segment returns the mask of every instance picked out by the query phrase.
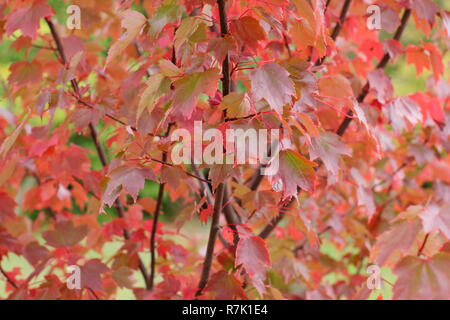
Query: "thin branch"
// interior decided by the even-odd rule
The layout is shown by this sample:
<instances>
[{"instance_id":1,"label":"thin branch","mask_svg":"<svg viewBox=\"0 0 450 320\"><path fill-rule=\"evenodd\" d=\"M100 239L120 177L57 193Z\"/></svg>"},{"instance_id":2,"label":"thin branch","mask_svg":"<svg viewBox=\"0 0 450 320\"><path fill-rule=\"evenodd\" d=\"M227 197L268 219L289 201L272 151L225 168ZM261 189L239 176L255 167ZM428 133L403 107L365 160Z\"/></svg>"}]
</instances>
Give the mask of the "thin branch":
<instances>
[{"instance_id":1,"label":"thin branch","mask_svg":"<svg viewBox=\"0 0 450 320\"><path fill-rule=\"evenodd\" d=\"M50 18L45 18L46 21L56 45L57 51L59 55L61 63L66 67L67 62L63 46L60 38L53 23ZM98 139L98 136L94 126L90 123L89 127L91 135L101 162L104 167L108 165L106 156L104 151ZM142 261L138 255L138 260L139 268L141 272L146 284L146 288L149 289L149 285L147 273L144 265ZM78 83L76 79L72 79L71 84L74 92L79 101L82 99L79 89ZM123 218L125 210L122 204L118 198L115 202L115 206L117 210L119 218ZM125 239L127 240L130 238L128 230L124 229L123 234Z\"/></svg>"},{"instance_id":2,"label":"thin branch","mask_svg":"<svg viewBox=\"0 0 450 320\"><path fill-rule=\"evenodd\" d=\"M397 29L393 38L393 39L398 41L403 33L404 29L405 29L408 21L411 14L411 9L406 9L402 17L400 26ZM346 116L341 123L336 132L341 137L346 131L353 118L353 111L349 110ZM362 103L369 92L369 84L367 81L361 92L357 98L358 103ZM382 69L386 66L390 59L390 55L386 52L385 54L375 69Z\"/></svg>"},{"instance_id":3,"label":"thin branch","mask_svg":"<svg viewBox=\"0 0 450 320\"><path fill-rule=\"evenodd\" d=\"M345 0L345 1L340 14L339 20L336 25L332 32L331 37L335 41L340 32L344 23L349 9L351 4L351 0Z\"/></svg>"},{"instance_id":4,"label":"thin branch","mask_svg":"<svg viewBox=\"0 0 450 320\"><path fill-rule=\"evenodd\" d=\"M211 184L211 181L208 180L196 175L189 172L185 170L182 170L185 174L198 180L204 182L208 184ZM172 167L177 167L173 164L162 160L154 159L156 158L149 157L148 160L160 163L164 165Z\"/></svg>"},{"instance_id":5,"label":"thin branch","mask_svg":"<svg viewBox=\"0 0 450 320\"><path fill-rule=\"evenodd\" d=\"M336 24L332 32L331 37L334 40L336 40L341 30L346 18L349 8L350 8L351 0L345 0L343 7L342 7L340 15L339 20ZM323 64L325 57L321 57L323 58L320 58L316 61L315 66L319 66ZM329 3L328 1L325 10L328 8Z\"/></svg>"},{"instance_id":6,"label":"thin branch","mask_svg":"<svg viewBox=\"0 0 450 320\"><path fill-rule=\"evenodd\" d=\"M87 288L90 293L97 299L95 300L101 300L99 297L92 288L89 287Z\"/></svg>"},{"instance_id":7,"label":"thin branch","mask_svg":"<svg viewBox=\"0 0 450 320\"><path fill-rule=\"evenodd\" d=\"M220 183L216 191L214 206L210 232L207 246L207 250L200 279L196 296L200 296L208 281L213 258L215 244L217 235L219 228L219 220L226 187L225 183ZM230 79L229 58L227 54L222 63L222 84L223 96L230 94ZM225 0L217 0L219 10L220 22L220 28L221 36L224 37L228 34L227 15L225 7ZM224 120L226 117L226 110L224 110L223 114Z\"/></svg>"},{"instance_id":8,"label":"thin branch","mask_svg":"<svg viewBox=\"0 0 450 320\"><path fill-rule=\"evenodd\" d=\"M295 198L292 197L288 202L284 203L280 209L279 210L277 217L273 218L269 224L264 227L262 231L259 233L259 237L263 239L269 238L268 237L281 221L284 217L287 211L295 201Z\"/></svg>"},{"instance_id":9,"label":"thin branch","mask_svg":"<svg viewBox=\"0 0 450 320\"><path fill-rule=\"evenodd\" d=\"M159 188L156 207L155 208L153 216L153 221L150 240L150 248L151 262L150 267L149 282L150 290L152 290L154 285L155 270L156 264L156 236L159 216L161 209L164 193L165 183L160 183ZM167 157L167 153L165 150L162 155L162 161L166 163ZM167 136L169 135L172 124L169 124L165 135Z\"/></svg>"},{"instance_id":10,"label":"thin branch","mask_svg":"<svg viewBox=\"0 0 450 320\"><path fill-rule=\"evenodd\" d=\"M217 234L219 229L219 221L225 187L223 182L218 186L215 198L214 209L212 219L210 231L205 258L197 292L196 292L195 296L200 296L208 281L213 258L214 250L216 239Z\"/></svg>"},{"instance_id":11,"label":"thin branch","mask_svg":"<svg viewBox=\"0 0 450 320\"><path fill-rule=\"evenodd\" d=\"M137 130L137 128L133 126L129 125L123 121L108 113L105 113L105 116L122 125L125 126L129 127L132 131L136 132ZM89 108L94 110L96 109L95 106L87 102L80 97L75 96L75 97L77 100L77 102ZM162 137L159 135L151 133L146 134L149 136L156 137Z\"/></svg>"},{"instance_id":12,"label":"thin branch","mask_svg":"<svg viewBox=\"0 0 450 320\"><path fill-rule=\"evenodd\" d=\"M297 246L293 249L294 253L296 253L301 250L303 250L303 249L307 242L306 238L301 244ZM323 235L323 234L332 229L332 227L330 226L326 226L322 231L317 234L319 236Z\"/></svg>"},{"instance_id":13,"label":"thin branch","mask_svg":"<svg viewBox=\"0 0 450 320\"><path fill-rule=\"evenodd\" d=\"M351 1L352 0L346 0L341 10L340 17L338 22L333 30L332 34L331 36L333 40L336 40L342 28L342 26L345 20L350 7ZM256 191L259 186L259 185L262 181L263 177L260 173L260 170L258 170L251 179L250 182L250 186L251 190ZM315 66L320 66L324 61L324 57L323 57L321 58L320 58L316 61ZM325 10L327 9L330 2L328 0ZM250 115L244 118L250 118L255 115ZM235 119L228 119L228 121L232 121Z\"/></svg>"}]
</instances>

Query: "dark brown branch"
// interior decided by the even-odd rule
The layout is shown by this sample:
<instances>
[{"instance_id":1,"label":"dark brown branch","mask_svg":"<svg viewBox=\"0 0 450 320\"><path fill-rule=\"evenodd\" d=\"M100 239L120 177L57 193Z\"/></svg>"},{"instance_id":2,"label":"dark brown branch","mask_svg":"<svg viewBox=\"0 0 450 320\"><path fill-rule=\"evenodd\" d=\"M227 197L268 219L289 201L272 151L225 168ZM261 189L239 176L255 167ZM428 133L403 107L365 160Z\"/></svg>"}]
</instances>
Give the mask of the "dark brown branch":
<instances>
[{"instance_id":1,"label":"dark brown branch","mask_svg":"<svg viewBox=\"0 0 450 320\"><path fill-rule=\"evenodd\" d=\"M160 211L162 204L163 197L164 195L165 183L161 183L159 186L159 190L158 195L157 202L153 216L153 221L151 233L150 244L151 263L150 268L149 282L150 290L152 290L154 285L155 270L156 262L156 255L155 248L156 248L155 244L157 228ZM163 160L167 155L164 151Z\"/></svg>"},{"instance_id":2,"label":"dark brown branch","mask_svg":"<svg viewBox=\"0 0 450 320\"><path fill-rule=\"evenodd\" d=\"M351 0L346 0L343 6L341 11L339 20L332 32L331 38L335 41L341 30L350 7ZM280 210L279 215L270 222L260 233L260 237L267 238L283 218L285 214L283 210L285 210L290 206L291 202L290 202ZM252 178L250 183L250 187L253 191L257 190L257 189L263 178L263 177L260 173L259 169ZM324 58L321 58L316 61L315 65L318 66L324 62ZM328 0L326 8L328 8L329 2Z\"/></svg>"},{"instance_id":3,"label":"dark brown branch","mask_svg":"<svg viewBox=\"0 0 450 320\"><path fill-rule=\"evenodd\" d=\"M331 36L333 40L336 40L342 28L342 26L345 21L345 19L349 10L351 2L351 0L346 0L341 10L340 17L338 22L332 32ZM256 191L259 186L263 178L264 177L260 174L260 170L258 170L251 179L250 182L250 186L251 190ZM323 57L321 58L320 58L316 61L315 66L320 66L324 61L324 57ZM330 2L328 0L325 10L327 9ZM246 117L243 119L252 117L255 115L250 115ZM235 119L227 119L227 121L232 121Z\"/></svg>"},{"instance_id":4,"label":"dark brown branch","mask_svg":"<svg viewBox=\"0 0 450 320\"><path fill-rule=\"evenodd\" d=\"M184 170L182 171L189 176L194 178L200 181L204 182L208 184L211 184L211 181L205 179L201 177ZM153 158L148 158L149 160L160 163L164 165L172 167L176 167L174 164L164 161Z\"/></svg>"},{"instance_id":5,"label":"dark brown branch","mask_svg":"<svg viewBox=\"0 0 450 320\"><path fill-rule=\"evenodd\" d=\"M133 126L128 125L128 124L112 115L107 113L105 113L105 116L113 120L124 126L127 126L132 130L136 132L137 130L137 128ZM94 110L96 109L95 106L87 102L79 97L75 96L75 97L77 100L77 102L89 108ZM161 137L161 136L156 134L150 133L146 134L149 136Z\"/></svg>"},{"instance_id":6,"label":"dark brown branch","mask_svg":"<svg viewBox=\"0 0 450 320\"><path fill-rule=\"evenodd\" d=\"M340 14L339 20L336 25L332 32L331 37L335 41L340 32L344 23L349 9L351 4L351 0L345 0L345 1Z\"/></svg>"},{"instance_id":7,"label":"dark brown branch","mask_svg":"<svg viewBox=\"0 0 450 320\"><path fill-rule=\"evenodd\" d=\"M269 238L268 237L281 221L284 217L287 211L295 201L295 198L291 198L287 203L283 204L281 208L279 209L278 216L272 219L270 223L264 227L262 231L259 233L259 237L263 239Z\"/></svg>"},{"instance_id":8,"label":"dark brown branch","mask_svg":"<svg viewBox=\"0 0 450 320\"><path fill-rule=\"evenodd\" d=\"M156 239L157 227L163 199L165 186L165 183L160 183L159 188L156 207L155 208L153 216L153 221L151 234L150 241L150 248L151 262L150 267L149 282L150 290L152 290L154 285L155 270L156 264ZM167 157L167 152L164 151L162 155L162 161L166 163ZM169 135L172 124L169 124L165 135L167 136Z\"/></svg>"},{"instance_id":9,"label":"dark brown branch","mask_svg":"<svg viewBox=\"0 0 450 320\"><path fill-rule=\"evenodd\" d=\"M61 63L66 67L67 62L64 49L60 38L53 23L50 18L46 18L47 25L48 25L56 45L57 51L59 55ZM104 151L98 139L98 136L94 126L90 123L89 127L91 135L101 162L104 167L108 166L108 162ZM149 289L149 285L147 273L144 265L141 259L138 257L139 268L141 272L146 284L146 288ZM74 92L78 100L82 99L79 89L77 80L72 78L71 83ZM119 218L123 218L125 210L122 204L118 198L115 203ZM123 233L126 240L130 239L129 238L129 230L124 229Z\"/></svg>"},{"instance_id":10,"label":"dark brown branch","mask_svg":"<svg viewBox=\"0 0 450 320\"><path fill-rule=\"evenodd\" d=\"M228 54L227 54L222 64L222 74L223 96L229 95L230 91L230 75L229 62L229 58ZM220 25L221 36L224 37L228 34L228 28L227 15L225 7L225 4L226 0L217 0L218 6L219 7ZM226 118L226 114L225 112L225 117L223 118Z\"/></svg>"},{"instance_id":11,"label":"dark brown branch","mask_svg":"<svg viewBox=\"0 0 450 320\"><path fill-rule=\"evenodd\" d=\"M411 9L406 9L402 17L400 26L399 26L394 35L393 39L398 41L403 33L403 32L406 27L408 21L411 14ZM341 123L338 128L336 132L341 137L346 131L353 118L353 111L349 110L346 115L346 116ZM364 87L363 86L362 92L358 95L357 99L358 103L362 103L369 92L369 84L367 81ZM380 61L376 68L377 69L382 69L386 66L390 59L389 53L386 53Z\"/></svg>"},{"instance_id":12,"label":"dark brown branch","mask_svg":"<svg viewBox=\"0 0 450 320\"><path fill-rule=\"evenodd\" d=\"M201 276L198 287L198 289L195 295L200 296L208 281L213 258L215 244L217 235L219 228L219 221L225 187L223 182L218 187L216 192L215 199L214 208L209 236L206 253Z\"/></svg>"},{"instance_id":13,"label":"dark brown branch","mask_svg":"<svg viewBox=\"0 0 450 320\"><path fill-rule=\"evenodd\" d=\"M302 243L294 248L293 252L296 253L304 248L307 242L306 238ZM318 233L318 236L320 236L327 232L328 231L332 229L332 227L330 226L325 227L322 231Z\"/></svg>"},{"instance_id":14,"label":"dark brown branch","mask_svg":"<svg viewBox=\"0 0 450 320\"><path fill-rule=\"evenodd\" d=\"M341 10L339 20L336 24L332 32L331 37L334 40L336 40L341 30L348 12L349 8L350 8L351 0L345 0L345 1ZM315 66L319 66L323 64L325 57L321 57L323 58L320 58L316 61ZM325 10L328 8L329 3L328 1Z\"/></svg>"},{"instance_id":15,"label":"dark brown branch","mask_svg":"<svg viewBox=\"0 0 450 320\"><path fill-rule=\"evenodd\" d=\"M219 228L219 220L222 209L222 205L226 188L226 183L220 183L216 191L215 197L214 208L207 248L201 276L196 294L196 296L200 296L208 281L213 258L215 244L217 235ZM222 63L222 88L223 96L230 94L230 79L229 58L227 54ZM225 0L217 0L219 11L221 36L225 37L228 33L227 15L225 7ZM223 117L226 118L226 110L224 110Z\"/></svg>"}]
</instances>

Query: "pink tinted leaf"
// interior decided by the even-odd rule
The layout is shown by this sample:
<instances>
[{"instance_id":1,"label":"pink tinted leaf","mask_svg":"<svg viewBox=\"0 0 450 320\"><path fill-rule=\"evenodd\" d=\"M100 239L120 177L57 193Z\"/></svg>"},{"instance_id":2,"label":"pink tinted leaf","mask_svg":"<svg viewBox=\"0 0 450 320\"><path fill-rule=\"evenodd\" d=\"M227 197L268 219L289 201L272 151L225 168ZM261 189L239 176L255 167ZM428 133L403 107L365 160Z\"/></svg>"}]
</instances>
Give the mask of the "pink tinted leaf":
<instances>
[{"instance_id":1,"label":"pink tinted leaf","mask_svg":"<svg viewBox=\"0 0 450 320\"><path fill-rule=\"evenodd\" d=\"M295 96L295 90L294 85L287 71L276 63L268 63L253 71L250 76L251 80L252 90L255 101L265 99L271 108L281 115L283 106L291 102L292 96Z\"/></svg>"}]
</instances>

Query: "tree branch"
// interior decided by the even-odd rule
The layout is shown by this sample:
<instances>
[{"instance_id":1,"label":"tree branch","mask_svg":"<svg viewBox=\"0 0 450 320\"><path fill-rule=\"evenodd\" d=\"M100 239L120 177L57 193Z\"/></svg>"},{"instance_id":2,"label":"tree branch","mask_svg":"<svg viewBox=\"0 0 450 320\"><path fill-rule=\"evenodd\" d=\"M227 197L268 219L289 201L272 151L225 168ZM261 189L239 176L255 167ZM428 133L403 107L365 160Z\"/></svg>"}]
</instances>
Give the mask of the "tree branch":
<instances>
[{"instance_id":1,"label":"tree branch","mask_svg":"<svg viewBox=\"0 0 450 320\"><path fill-rule=\"evenodd\" d=\"M226 188L226 183L220 183L216 191L213 214L205 259L203 266L202 272L197 291L195 295L200 296L208 281L213 258L214 249L219 226L220 213L222 210L222 205ZM227 53L222 64L222 93L224 97L230 93L230 81L229 58ZM228 34L227 15L225 7L225 0L217 0L219 11L221 36L224 37ZM223 118L226 119L226 109L223 113Z\"/></svg>"},{"instance_id":2,"label":"tree branch","mask_svg":"<svg viewBox=\"0 0 450 320\"><path fill-rule=\"evenodd\" d=\"M406 9L402 17L400 25L396 31L393 39L398 41L403 33L403 32L406 27L408 21L411 14L411 9ZM346 131L353 118L353 111L349 110L346 115L346 116L341 123L338 128L336 132L341 137ZM362 103L369 92L369 84L367 81L361 92L357 98L358 103ZM382 69L386 66L390 59L389 53L385 53L385 54L375 69Z\"/></svg>"},{"instance_id":3,"label":"tree branch","mask_svg":"<svg viewBox=\"0 0 450 320\"><path fill-rule=\"evenodd\" d=\"M209 236L206 253L201 276L197 291L195 296L200 296L208 281L213 258L214 249L215 245L216 238L219 228L219 223L220 213L222 208L222 204L224 192L224 183L222 183L218 186L215 198L214 208Z\"/></svg>"},{"instance_id":4,"label":"tree branch","mask_svg":"<svg viewBox=\"0 0 450 320\"><path fill-rule=\"evenodd\" d=\"M67 68L67 62L64 49L60 38L53 23L49 17L45 19L48 25L57 48L57 52L59 53L61 63ZM98 136L94 126L91 124L89 124L90 133L94 143L101 162L104 168L108 165L108 162L104 151L98 139ZM149 285L147 273L144 265L142 261L138 255L138 260L139 268L146 284L146 288L149 289ZM125 210L119 198L115 202L115 206L117 210L119 218L123 218ZM71 85L76 96L80 101L82 98L79 89L77 80L72 78ZM124 229L123 233L125 240L129 240L129 230Z\"/></svg>"},{"instance_id":5,"label":"tree branch","mask_svg":"<svg viewBox=\"0 0 450 320\"><path fill-rule=\"evenodd\" d=\"M350 8L351 0L345 0L343 7L342 7L339 19L332 32L331 37L334 40L336 40L341 30L348 12L349 8ZM316 61L315 66L319 66L323 64L325 57L321 57L323 58L320 58ZM327 2L325 10L328 8L329 2Z\"/></svg>"},{"instance_id":6,"label":"tree branch","mask_svg":"<svg viewBox=\"0 0 450 320\"><path fill-rule=\"evenodd\" d=\"M275 218L263 229L259 235L262 238L267 238L276 227L283 218L284 218L285 212L290 206L295 199L291 199L291 201L283 206L280 210L279 215ZM341 10L339 21L334 28L331 36L333 40L337 40L336 39L340 32L350 7L351 0L346 0ZM250 181L250 190L256 191L262 181L263 177L260 173L259 169L255 174ZM320 65L324 62L323 58L316 60L316 66ZM329 4L328 0L326 8L327 8Z\"/></svg>"},{"instance_id":7,"label":"tree branch","mask_svg":"<svg viewBox=\"0 0 450 320\"><path fill-rule=\"evenodd\" d=\"M152 290L154 285L155 270L156 264L156 236L158 221L164 195L165 183L160 183L159 188L156 207L155 208L153 216L153 221L150 240L150 248L151 262L150 267L149 282L150 290ZM162 155L162 161L166 163L167 157L167 153L165 150ZM166 136L168 136L170 132L171 126L173 124L169 124L167 129Z\"/></svg>"}]
</instances>

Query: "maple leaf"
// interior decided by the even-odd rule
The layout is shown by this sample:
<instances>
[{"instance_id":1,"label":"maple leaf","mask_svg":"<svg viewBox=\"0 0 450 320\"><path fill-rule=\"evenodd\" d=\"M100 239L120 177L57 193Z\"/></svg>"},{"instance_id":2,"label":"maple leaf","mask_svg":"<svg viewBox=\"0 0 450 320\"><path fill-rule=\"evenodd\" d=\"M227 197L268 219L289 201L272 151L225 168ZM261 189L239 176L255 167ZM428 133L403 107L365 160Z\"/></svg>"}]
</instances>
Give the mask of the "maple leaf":
<instances>
[{"instance_id":1,"label":"maple leaf","mask_svg":"<svg viewBox=\"0 0 450 320\"><path fill-rule=\"evenodd\" d=\"M139 33L143 26L147 21L144 15L136 11L132 10L125 10L121 15L122 20L120 25L127 30L117 41L113 43L108 52L104 68L106 68L111 61L122 53L131 43Z\"/></svg>"},{"instance_id":2,"label":"maple leaf","mask_svg":"<svg viewBox=\"0 0 450 320\"><path fill-rule=\"evenodd\" d=\"M376 210L375 204L372 191L368 182L364 178L361 174L356 168L353 168L349 171L356 182L357 186L357 191L358 205L364 205L367 211L369 220L370 221L374 214Z\"/></svg>"},{"instance_id":3,"label":"maple leaf","mask_svg":"<svg viewBox=\"0 0 450 320\"><path fill-rule=\"evenodd\" d=\"M320 78L318 84L320 95L324 97L331 104L336 105L342 108L345 106L351 107L353 105L354 95L353 90L349 81L347 78L340 74L335 75L327 76Z\"/></svg>"},{"instance_id":4,"label":"maple leaf","mask_svg":"<svg viewBox=\"0 0 450 320\"><path fill-rule=\"evenodd\" d=\"M240 235L240 239L237 245L235 265L236 267L242 264L242 266L249 276L253 284L260 294L263 295L265 291L264 281L266 277L266 271L268 267L271 267L270 257L264 240L257 236L253 236L245 227L237 226Z\"/></svg>"},{"instance_id":5,"label":"maple leaf","mask_svg":"<svg viewBox=\"0 0 450 320\"><path fill-rule=\"evenodd\" d=\"M415 12L418 17L422 19L426 19L429 23L434 24L436 14L439 12L439 8L436 5L432 0L414 0L409 2L411 7Z\"/></svg>"},{"instance_id":6,"label":"maple leaf","mask_svg":"<svg viewBox=\"0 0 450 320\"><path fill-rule=\"evenodd\" d=\"M90 288L94 290L102 290L101 278L101 274L109 271L109 268L98 259L92 259L87 262L80 268L81 274L81 287L86 288Z\"/></svg>"},{"instance_id":7,"label":"maple leaf","mask_svg":"<svg viewBox=\"0 0 450 320\"><path fill-rule=\"evenodd\" d=\"M423 68L430 69L430 62L429 57L423 48L413 45L409 45L406 49L406 60L408 64L411 64L415 66L417 75L419 75L423 72Z\"/></svg>"},{"instance_id":8,"label":"maple leaf","mask_svg":"<svg viewBox=\"0 0 450 320\"><path fill-rule=\"evenodd\" d=\"M219 70L215 68L204 71L188 74L173 83L175 89L173 99L173 103L174 109L178 110L186 119L190 119L198 101L200 93L201 94L213 95L216 90L218 82L220 77Z\"/></svg>"},{"instance_id":9,"label":"maple leaf","mask_svg":"<svg viewBox=\"0 0 450 320\"><path fill-rule=\"evenodd\" d=\"M424 43L424 48L427 52L429 56L429 60L433 71L433 76L436 82L437 82L444 73L444 67L442 59L442 56L439 51L437 47L431 43Z\"/></svg>"},{"instance_id":10,"label":"maple leaf","mask_svg":"<svg viewBox=\"0 0 450 320\"><path fill-rule=\"evenodd\" d=\"M18 254L21 253L23 247L21 243L14 237L3 227L0 224L0 254L5 247L6 251L10 251L14 252ZM1 253L0 256L1 258Z\"/></svg>"},{"instance_id":11,"label":"maple leaf","mask_svg":"<svg viewBox=\"0 0 450 320\"><path fill-rule=\"evenodd\" d=\"M40 82L42 78L42 69L41 65L38 61L34 60L30 62L23 61L19 61L11 65L9 69L11 73L8 77L9 84L18 88L25 86L34 84Z\"/></svg>"},{"instance_id":12,"label":"maple leaf","mask_svg":"<svg viewBox=\"0 0 450 320\"><path fill-rule=\"evenodd\" d=\"M233 274L228 274L226 271L222 270L212 275L205 290L213 293L215 299L222 300L243 299L247 298L243 289L242 290L242 285L236 278Z\"/></svg>"},{"instance_id":13,"label":"maple leaf","mask_svg":"<svg viewBox=\"0 0 450 320\"><path fill-rule=\"evenodd\" d=\"M400 97L395 99L386 105L383 110L386 117L391 121L393 128L396 133L399 133L407 129L408 125L414 126L422 120L420 108L415 101L408 97Z\"/></svg>"},{"instance_id":14,"label":"maple leaf","mask_svg":"<svg viewBox=\"0 0 450 320\"><path fill-rule=\"evenodd\" d=\"M323 162L326 168L331 175L331 178L334 179L338 175L340 166L340 156L343 155L351 156L351 151L345 144L341 142L339 136L331 132L324 132L318 137L312 137L312 143L310 147L310 156L311 160L316 160L314 159L320 158Z\"/></svg>"},{"instance_id":15,"label":"maple leaf","mask_svg":"<svg viewBox=\"0 0 450 320\"><path fill-rule=\"evenodd\" d=\"M160 97L169 91L171 83L169 79L162 74L158 73L153 75L147 80L145 84L145 88L141 95L139 102L138 109L136 115L136 119L139 119L143 111L146 109L148 113L151 113L157 102Z\"/></svg>"},{"instance_id":16,"label":"maple leaf","mask_svg":"<svg viewBox=\"0 0 450 320\"><path fill-rule=\"evenodd\" d=\"M291 149L281 150L279 156L279 168L278 173L271 178L272 182L272 185L277 192L283 190L284 198L297 195L297 186L309 192L313 191L316 177L314 168L317 164L307 159L294 150Z\"/></svg>"},{"instance_id":17,"label":"maple leaf","mask_svg":"<svg viewBox=\"0 0 450 320\"><path fill-rule=\"evenodd\" d=\"M450 37L450 13L447 11L443 11L443 23L448 37Z\"/></svg>"},{"instance_id":18,"label":"maple leaf","mask_svg":"<svg viewBox=\"0 0 450 320\"><path fill-rule=\"evenodd\" d=\"M384 103L389 100L392 99L394 90L392 85L391 80L384 72L384 71L380 69L375 69L377 70L371 71L368 75L368 79L371 90L375 91L377 99L382 103Z\"/></svg>"},{"instance_id":19,"label":"maple leaf","mask_svg":"<svg viewBox=\"0 0 450 320\"><path fill-rule=\"evenodd\" d=\"M262 99L265 99L271 108L281 115L283 111L283 106L291 102L293 96L295 96L295 88L292 80L291 80L287 71L279 65L275 63L268 63L253 71L250 76L253 96L256 102Z\"/></svg>"},{"instance_id":20,"label":"maple leaf","mask_svg":"<svg viewBox=\"0 0 450 320\"><path fill-rule=\"evenodd\" d=\"M248 95L242 93L232 92L225 96L220 104L220 108L227 111L227 116L231 118L238 117L244 117L250 114L250 105L248 101Z\"/></svg>"},{"instance_id":21,"label":"maple leaf","mask_svg":"<svg viewBox=\"0 0 450 320\"><path fill-rule=\"evenodd\" d=\"M434 121L438 123L445 123L445 115L444 111L441 106L438 98L432 97L421 92L417 92L410 96L421 108L422 116L424 123L430 116Z\"/></svg>"},{"instance_id":22,"label":"maple leaf","mask_svg":"<svg viewBox=\"0 0 450 320\"><path fill-rule=\"evenodd\" d=\"M393 289L394 294L393 299L402 300L447 300L450 296L450 275L449 271L450 261L450 254L446 253L438 253L428 260L413 256L406 257L395 267L394 272L398 277Z\"/></svg>"},{"instance_id":23,"label":"maple leaf","mask_svg":"<svg viewBox=\"0 0 450 320\"><path fill-rule=\"evenodd\" d=\"M230 24L230 33L242 44L246 44L247 48L254 51L258 46L258 41L266 39L266 34L264 30L261 26L258 20L250 16L245 16L238 19L233 20Z\"/></svg>"},{"instance_id":24,"label":"maple leaf","mask_svg":"<svg viewBox=\"0 0 450 320\"><path fill-rule=\"evenodd\" d=\"M168 23L172 23L176 22L179 18L182 12L182 8L179 4L177 0L167 0L159 7L158 7L152 16L149 20L150 29L149 32L150 37L154 38L159 34Z\"/></svg>"},{"instance_id":25,"label":"maple leaf","mask_svg":"<svg viewBox=\"0 0 450 320\"><path fill-rule=\"evenodd\" d=\"M2 191L0 191L0 221L3 221L7 219L11 219L15 217L15 213L14 211L16 204L15 200L12 198L6 193Z\"/></svg>"},{"instance_id":26,"label":"maple leaf","mask_svg":"<svg viewBox=\"0 0 450 320\"><path fill-rule=\"evenodd\" d=\"M25 8L21 8L13 11L8 14L7 19L5 26L6 33L10 35L16 30L20 29L23 35L30 37L33 39L37 36L37 30L39 29L40 19L45 17L49 17L53 15L53 11L51 7L42 1L36 1L29 7Z\"/></svg>"},{"instance_id":27,"label":"maple leaf","mask_svg":"<svg viewBox=\"0 0 450 320\"><path fill-rule=\"evenodd\" d=\"M391 265L396 262L411 249L416 242L419 234L422 229L420 220L416 219L410 220L403 220L394 224L390 229L379 236L371 251L370 258L380 266L386 265Z\"/></svg>"},{"instance_id":28,"label":"maple leaf","mask_svg":"<svg viewBox=\"0 0 450 320\"><path fill-rule=\"evenodd\" d=\"M218 164L212 166L208 174L208 177L211 181L213 189L216 189L220 183L224 182L228 177L232 175L235 170L234 170L232 165L224 164Z\"/></svg>"},{"instance_id":29,"label":"maple leaf","mask_svg":"<svg viewBox=\"0 0 450 320\"><path fill-rule=\"evenodd\" d=\"M88 232L88 225L74 226L72 221L63 221L55 224L55 230L49 231L44 232L43 237L46 241L47 244L56 248L61 248L70 247L75 245L85 238Z\"/></svg>"},{"instance_id":30,"label":"maple leaf","mask_svg":"<svg viewBox=\"0 0 450 320\"><path fill-rule=\"evenodd\" d=\"M145 179L157 180L155 174L148 168L134 167L126 166L122 165L115 168L108 174L109 179L105 190L102 199L102 203L106 203L109 207L113 206L114 202L119 195L121 189L123 189L127 192L133 197L134 201L136 201L139 191L143 188L145 183Z\"/></svg>"},{"instance_id":31,"label":"maple leaf","mask_svg":"<svg viewBox=\"0 0 450 320\"><path fill-rule=\"evenodd\" d=\"M36 242L31 242L25 247L24 252L24 256L28 261L29 263L35 267L39 265L42 261L44 261L48 259L50 255L49 251L43 246L40 245Z\"/></svg>"},{"instance_id":32,"label":"maple leaf","mask_svg":"<svg viewBox=\"0 0 450 320\"><path fill-rule=\"evenodd\" d=\"M199 218L201 222L205 224L207 223L210 216L212 216L213 211L213 207L212 205L208 205L207 208L204 208L201 210Z\"/></svg>"},{"instance_id":33,"label":"maple leaf","mask_svg":"<svg viewBox=\"0 0 450 320\"><path fill-rule=\"evenodd\" d=\"M389 7L390 6L385 6L381 11L381 25L382 29L383 29L390 33L394 33L396 29L397 29L401 22L397 12Z\"/></svg>"},{"instance_id":34,"label":"maple leaf","mask_svg":"<svg viewBox=\"0 0 450 320\"><path fill-rule=\"evenodd\" d=\"M223 226L221 233L223 237L228 243L233 244L234 240L234 234L233 230L229 227L225 226L224 228Z\"/></svg>"},{"instance_id":35,"label":"maple leaf","mask_svg":"<svg viewBox=\"0 0 450 320\"><path fill-rule=\"evenodd\" d=\"M113 272L112 275L113 278L119 286L119 287L124 288L132 289L134 285L134 281L133 276L134 273L132 269L124 266L122 266Z\"/></svg>"},{"instance_id":36,"label":"maple leaf","mask_svg":"<svg viewBox=\"0 0 450 320\"><path fill-rule=\"evenodd\" d=\"M423 226L424 231L428 233L432 231L439 231L447 237L447 239L450 239L450 204L446 204L439 206L436 204L429 204L419 215L422 220Z\"/></svg>"}]
</instances>

